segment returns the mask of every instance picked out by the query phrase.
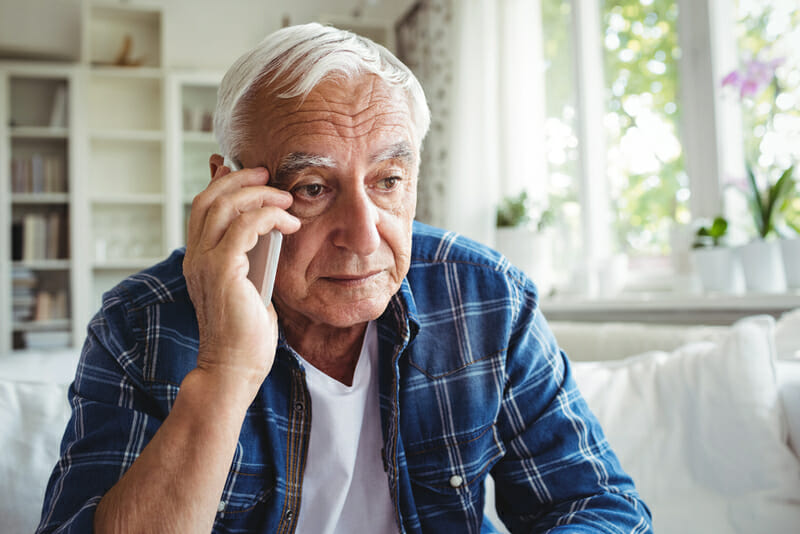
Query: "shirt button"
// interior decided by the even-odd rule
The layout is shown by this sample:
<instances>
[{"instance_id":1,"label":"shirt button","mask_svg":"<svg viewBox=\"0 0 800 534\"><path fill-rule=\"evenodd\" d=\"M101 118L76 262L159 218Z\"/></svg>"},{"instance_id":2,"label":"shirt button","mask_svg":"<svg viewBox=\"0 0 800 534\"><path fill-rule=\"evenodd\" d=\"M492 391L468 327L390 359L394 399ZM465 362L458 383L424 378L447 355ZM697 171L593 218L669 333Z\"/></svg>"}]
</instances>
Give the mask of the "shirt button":
<instances>
[{"instance_id":1,"label":"shirt button","mask_svg":"<svg viewBox=\"0 0 800 534\"><path fill-rule=\"evenodd\" d=\"M449 478L449 483L452 488L457 488L461 486L463 482L463 478L458 475L454 475Z\"/></svg>"},{"instance_id":2,"label":"shirt button","mask_svg":"<svg viewBox=\"0 0 800 534\"><path fill-rule=\"evenodd\" d=\"M220 512L224 511L226 507L227 503L223 500L218 504L218 508L217 511Z\"/></svg>"}]
</instances>

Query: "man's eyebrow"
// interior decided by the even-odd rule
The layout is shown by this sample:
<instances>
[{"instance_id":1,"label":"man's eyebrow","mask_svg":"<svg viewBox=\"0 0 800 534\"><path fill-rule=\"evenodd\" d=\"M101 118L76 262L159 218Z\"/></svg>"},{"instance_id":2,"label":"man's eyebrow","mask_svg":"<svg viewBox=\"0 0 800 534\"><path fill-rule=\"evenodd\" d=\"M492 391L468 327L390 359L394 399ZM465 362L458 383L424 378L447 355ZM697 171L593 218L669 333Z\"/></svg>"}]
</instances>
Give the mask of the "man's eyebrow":
<instances>
[{"instance_id":1,"label":"man's eyebrow","mask_svg":"<svg viewBox=\"0 0 800 534\"><path fill-rule=\"evenodd\" d=\"M410 165L415 162L416 155L411 145L406 141L400 141L373 155L371 159L373 164L395 159Z\"/></svg>"},{"instance_id":2,"label":"man's eyebrow","mask_svg":"<svg viewBox=\"0 0 800 534\"><path fill-rule=\"evenodd\" d=\"M327 168L336 168L336 162L330 157L303 152L292 152L282 158L276 170L272 184L280 189L282 185L287 184L291 176L308 168L318 167Z\"/></svg>"}]
</instances>

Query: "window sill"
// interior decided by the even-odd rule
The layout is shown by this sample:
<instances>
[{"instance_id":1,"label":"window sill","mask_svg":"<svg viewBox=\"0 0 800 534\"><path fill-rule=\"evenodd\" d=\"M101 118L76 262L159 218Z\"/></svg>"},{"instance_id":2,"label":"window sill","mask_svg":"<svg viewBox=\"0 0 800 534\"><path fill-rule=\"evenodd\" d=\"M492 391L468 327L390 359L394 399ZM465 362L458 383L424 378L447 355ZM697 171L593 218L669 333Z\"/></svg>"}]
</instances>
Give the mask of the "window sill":
<instances>
[{"instance_id":1,"label":"window sill","mask_svg":"<svg viewBox=\"0 0 800 534\"><path fill-rule=\"evenodd\" d=\"M778 318L782 313L800 307L800 291L793 290L782 294L750 294L736 295L671 293L667 292L627 293L614 297L605 297L593 298L573 296L542 298L541 307L549 321L587 321L594 322L627 321L653 323L684 324L728 324L742 317L758 314L768 314Z\"/></svg>"}]
</instances>

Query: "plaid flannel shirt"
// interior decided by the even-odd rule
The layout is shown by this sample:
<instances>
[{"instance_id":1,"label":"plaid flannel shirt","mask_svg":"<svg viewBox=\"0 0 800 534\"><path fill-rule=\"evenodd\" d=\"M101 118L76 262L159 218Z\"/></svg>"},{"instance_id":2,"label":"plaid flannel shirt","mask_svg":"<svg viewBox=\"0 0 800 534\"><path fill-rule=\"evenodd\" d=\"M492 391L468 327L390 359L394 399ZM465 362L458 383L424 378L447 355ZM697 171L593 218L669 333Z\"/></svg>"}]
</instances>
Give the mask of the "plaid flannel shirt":
<instances>
[{"instance_id":1,"label":"plaid flannel shirt","mask_svg":"<svg viewBox=\"0 0 800 534\"><path fill-rule=\"evenodd\" d=\"M466 239L415 222L411 268L406 279L378 321L380 407L384 446L381 452L401 532L496 532L484 518L485 478L491 473L495 481L496 508L502 520L514 532L570 531L650 532L650 513L623 470L573 381L568 360L558 347L539 309L534 285L499 254ZM80 364L69 395L73 411L62 442L61 456L48 483L39 532L91 532L95 506L132 464L170 412L183 378L196 365L198 326L182 273L183 251L178 250L164 262L126 280L105 295L101 309L90 323ZM313 412L303 369L292 350L281 337L273 368L247 412L214 525L214 532L293 532L302 502L302 482Z\"/></svg>"}]
</instances>

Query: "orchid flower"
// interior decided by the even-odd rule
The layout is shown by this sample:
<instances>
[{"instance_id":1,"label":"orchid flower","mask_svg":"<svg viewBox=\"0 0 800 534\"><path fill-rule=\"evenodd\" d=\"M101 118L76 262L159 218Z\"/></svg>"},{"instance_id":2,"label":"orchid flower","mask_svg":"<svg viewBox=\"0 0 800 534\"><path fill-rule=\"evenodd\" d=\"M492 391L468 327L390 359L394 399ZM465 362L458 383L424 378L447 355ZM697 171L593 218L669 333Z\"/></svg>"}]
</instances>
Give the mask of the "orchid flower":
<instances>
[{"instance_id":1,"label":"orchid flower","mask_svg":"<svg viewBox=\"0 0 800 534\"><path fill-rule=\"evenodd\" d=\"M724 77L722 81L722 87L730 86L739 90L740 98L754 98L759 94L773 81L777 67L781 65L785 60L785 58L778 58L768 61L762 61L758 59L754 59L749 61L742 70L734 70Z\"/></svg>"}]
</instances>

